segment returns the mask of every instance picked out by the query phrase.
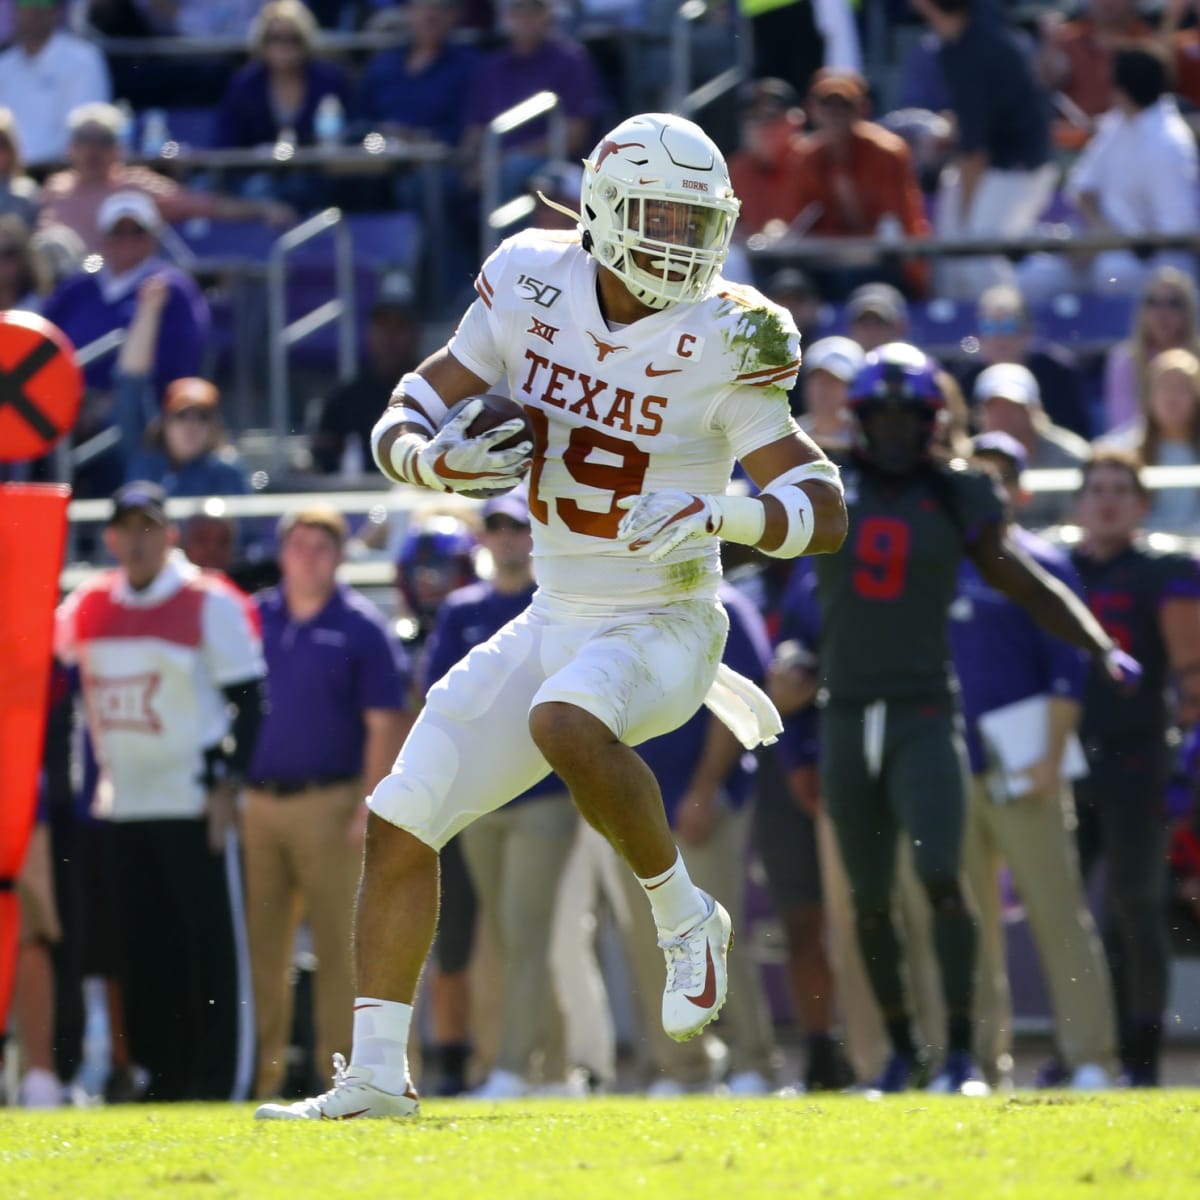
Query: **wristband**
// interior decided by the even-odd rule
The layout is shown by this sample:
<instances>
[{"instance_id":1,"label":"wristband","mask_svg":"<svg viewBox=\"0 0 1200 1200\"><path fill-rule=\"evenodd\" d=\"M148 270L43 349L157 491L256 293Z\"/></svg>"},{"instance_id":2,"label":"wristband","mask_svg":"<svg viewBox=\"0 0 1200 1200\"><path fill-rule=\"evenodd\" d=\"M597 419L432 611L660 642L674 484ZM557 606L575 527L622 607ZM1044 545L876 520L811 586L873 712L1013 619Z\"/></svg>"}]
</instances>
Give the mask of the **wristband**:
<instances>
[{"instance_id":1,"label":"wristband","mask_svg":"<svg viewBox=\"0 0 1200 1200\"><path fill-rule=\"evenodd\" d=\"M811 499L800 487L789 484L780 486L780 480L775 480L762 494L773 498L782 505L787 517L787 528L783 540L779 546L773 549L760 548L765 555L777 558L794 558L803 554L810 544L814 532L815 516Z\"/></svg>"},{"instance_id":2,"label":"wristband","mask_svg":"<svg viewBox=\"0 0 1200 1200\"><path fill-rule=\"evenodd\" d=\"M714 533L724 540L755 547L762 537L765 530L766 516L765 507L758 498L733 495L710 496L706 497L713 514L719 519Z\"/></svg>"}]
</instances>

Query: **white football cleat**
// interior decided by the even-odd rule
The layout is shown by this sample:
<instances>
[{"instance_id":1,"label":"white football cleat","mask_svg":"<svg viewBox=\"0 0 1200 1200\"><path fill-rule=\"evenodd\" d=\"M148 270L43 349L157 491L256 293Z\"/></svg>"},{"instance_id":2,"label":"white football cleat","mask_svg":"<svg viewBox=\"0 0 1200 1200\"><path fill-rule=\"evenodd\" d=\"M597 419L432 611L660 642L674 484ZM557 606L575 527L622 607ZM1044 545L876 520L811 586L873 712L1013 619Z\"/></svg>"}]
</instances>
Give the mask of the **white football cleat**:
<instances>
[{"instance_id":1,"label":"white football cleat","mask_svg":"<svg viewBox=\"0 0 1200 1200\"><path fill-rule=\"evenodd\" d=\"M64 1088L62 1083L54 1072L48 1069L35 1067L28 1070L19 1083L17 1102L22 1107L32 1109L48 1109L61 1107L64 1103Z\"/></svg>"},{"instance_id":2,"label":"white football cleat","mask_svg":"<svg viewBox=\"0 0 1200 1200\"><path fill-rule=\"evenodd\" d=\"M713 906L709 915L694 927L680 935L660 939L658 945L665 951L666 977L662 1008L663 1028L675 1041L685 1041L696 1035L717 1016L727 997L727 954L732 942L731 919L720 903L709 897Z\"/></svg>"},{"instance_id":3,"label":"white football cleat","mask_svg":"<svg viewBox=\"0 0 1200 1200\"><path fill-rule=\"evenodd\" d=\"M1092 1063L1085 1063L1077 1067L1073 1072L1069 1086L1074 1090L1089 1091L1109 1090L1113 1085L1112 1080L1109 1074L1102 1066Z\"/></svg>"},{"instance_id":4,"label":"white football cleat","mask_svg":"<svg viewBox=\"0 0 1200 1200\"><path fill-rule=\"evenodd\" d=\"M270 1103L260 1105L255 1112L255 1119L270 1120L345 1120L363 1118L410 1117L419 1113L419 1097L411 1085L405 1093L399 1095L383 1091L371 1083L372 1071L360 1066L347 1066L344 1056L339 1053L333 1056L333 1088L319 1096L288 1104Z\"/></svg>"}]
</instances>

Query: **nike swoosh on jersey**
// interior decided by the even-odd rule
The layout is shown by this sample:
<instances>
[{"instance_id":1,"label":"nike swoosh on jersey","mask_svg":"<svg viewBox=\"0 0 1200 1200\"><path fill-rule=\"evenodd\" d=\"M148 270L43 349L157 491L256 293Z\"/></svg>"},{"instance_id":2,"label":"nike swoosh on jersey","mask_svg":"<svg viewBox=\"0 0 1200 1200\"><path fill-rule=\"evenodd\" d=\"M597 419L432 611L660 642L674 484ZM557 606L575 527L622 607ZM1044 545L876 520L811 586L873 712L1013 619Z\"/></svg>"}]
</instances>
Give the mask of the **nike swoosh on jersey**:
<instances>
[{"instance_id":1,"label":"nike swoosh on jersey","mask_svg":"<svg viewBox=\"0 0 1200 1200\"><path fill-rule=\"evenodd\" d=\"M706 945L706 975L704 989L697 996L687 995L686 999L698 1007L705 1008L711 1007L715 1000L717 987L716 988L715 966L713 961L711 943Z\"/></svg>"},{"instance_id":2,"label":"nike swoosh on jersey","mask_svg":"<svg viewBox=\"0 0 1200 1200\"><path fill-rule=\"evenodd\" d=\"M680 373L683 368L677 368L661 369L655 368L653 364L648 364L645 368L645 374L649 377L656 377L674 373Z\"/></svg>"}]
</instances>

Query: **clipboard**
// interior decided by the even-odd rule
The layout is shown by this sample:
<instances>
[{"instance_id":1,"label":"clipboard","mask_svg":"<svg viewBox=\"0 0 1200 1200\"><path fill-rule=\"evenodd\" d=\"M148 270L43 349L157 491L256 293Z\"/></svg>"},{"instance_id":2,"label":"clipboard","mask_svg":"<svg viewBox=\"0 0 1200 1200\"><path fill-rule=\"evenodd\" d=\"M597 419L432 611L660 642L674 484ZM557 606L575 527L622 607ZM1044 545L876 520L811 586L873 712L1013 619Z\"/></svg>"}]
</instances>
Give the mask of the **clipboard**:
<instances>
[{"instance_id":1,"label":"clipboard","mask_svg":"<svg viewBox=\"0 0 1200 1200\"><path fill-rule=\"evenodd\" d=\"M1045 695L1035 695L983 714L978 719L979 730L986 749L1002 777L1008 794L1017 796L1029 789L1023 773L1046 754L1050 697ZM1088 775L1087 761L1078 736L1072 731L1065 743L1060 772L1062 780L1074 780Z\"/></svg>"}]
</instances>

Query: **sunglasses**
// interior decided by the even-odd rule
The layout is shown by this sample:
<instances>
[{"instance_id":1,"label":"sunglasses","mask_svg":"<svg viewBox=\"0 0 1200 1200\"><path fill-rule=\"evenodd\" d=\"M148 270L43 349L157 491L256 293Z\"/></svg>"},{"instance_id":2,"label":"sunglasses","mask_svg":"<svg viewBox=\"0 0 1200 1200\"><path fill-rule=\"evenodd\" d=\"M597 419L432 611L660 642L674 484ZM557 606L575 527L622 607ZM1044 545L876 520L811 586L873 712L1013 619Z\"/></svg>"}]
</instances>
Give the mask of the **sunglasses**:
<instances>
[{"instance_id":1,"label":"sunglasses","mask_svg":"<svg viewBox=\"0 0 1200 1200\"><path fill-rule=\"evenodd\" d=\"M209 410L196 407L187 407L169 414L170 419L174 421L194 421L208 424L212 419L212 414Z\"/></svg>"},{"instance_id":2,"label":"sunglasses","mask_svg":"<svg viewBox=\"0 0 1200 1200\"><path fill-rule=\"evenodd\" d=\"M72 135L72 142L77 145L110 147L116 144L115 135L106 131L92 130L78 131Z\"/></svg>"},{"instance_id":3,"label":"sunglasses","mask_svg":"<svg viewBox=\"0 0 1200 1200\"><path fill-rule=\"evenodd\" d=\"M278 31L280 32L269 32L265 34L263 39L264 43L293 44L301 44L303 40L298 33L292 32Z\"/></svg>"},{"instance_id":4,"label":"sunglasses","mask_svg":"<svg viewBox=\"0 0 1200 1200\"><path fill-rule=\"evenodd\" d=\"M485 519L484 527L487 532L507 531L512 532L528 532L530 528L528 524L503 516L493 516Z\"/></svg>"},{"instance_id":5,"label":"sunglasses","mask_svg":"<svg viewBox=\"0 0 1200 1200\"><path fill-rule=\"evenodd\" d=\"M979 322L979 329L982 334L991 336L1002 335L1014 335L1023 331L1024 326L1021 317L1015 315L1006 317L990 318L981 318Z\"/></svg>"},{"instance_id":6,"label":"sunglasses","mask_svg":"<svg viewBox=\"0 0 1200 1200\"><path fill-rule=\"evenodd\" d=\"M1144 307L1159 308L1165 308L1181 310L1186 307L1185 299L1177 295L1149 295L1143 300Z\"/></svg>"}]
</instances>

